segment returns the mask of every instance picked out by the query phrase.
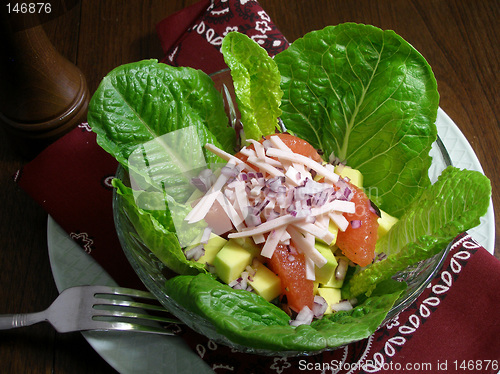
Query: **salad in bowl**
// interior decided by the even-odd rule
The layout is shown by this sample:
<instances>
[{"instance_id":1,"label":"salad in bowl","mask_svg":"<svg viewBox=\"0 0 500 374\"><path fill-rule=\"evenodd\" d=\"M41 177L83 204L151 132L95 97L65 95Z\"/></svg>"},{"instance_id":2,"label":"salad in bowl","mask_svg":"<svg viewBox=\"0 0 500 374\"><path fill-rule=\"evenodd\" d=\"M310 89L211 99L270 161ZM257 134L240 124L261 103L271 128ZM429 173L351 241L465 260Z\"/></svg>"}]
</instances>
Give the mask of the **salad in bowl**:
<instances>
[{"instance_id":1,"label":"salad in bowl","mask_svg":"<svg viewBox=\"0 0 500 374\"><path fill-rule=\"evenodd\" d=\"M347 23L311 32L271 59L263 48L244 35L233 31L224 38L221 50L231 73L233 97L225 85L221 93L214 86L213 80L203 72L185 67L172 67L150 59L120 66L106 76L91 100L88 119L100 145L121 163L115 180L114 213L117 231L126 255L145 284L172 313L199 333L242 351L264 354L309 354L326 349L333 349L370 336L379 326L407 306L426 286L445 258L449 244L460 233L477 225L488 208L491 191L490 181L480 173L447 166L433 184L429 177L432 145L437 141L436 119L439 101L436 81L426 60L397 34L366 25Z\"/></svg>"}]
</instances>

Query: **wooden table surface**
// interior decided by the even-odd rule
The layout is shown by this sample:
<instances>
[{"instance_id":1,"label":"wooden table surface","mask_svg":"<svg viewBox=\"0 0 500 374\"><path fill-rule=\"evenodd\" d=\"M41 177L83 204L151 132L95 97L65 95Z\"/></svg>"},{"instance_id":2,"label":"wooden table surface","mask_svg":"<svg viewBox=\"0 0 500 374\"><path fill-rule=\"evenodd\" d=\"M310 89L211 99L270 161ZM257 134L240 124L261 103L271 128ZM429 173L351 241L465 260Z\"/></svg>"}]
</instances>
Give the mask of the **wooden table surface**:
<instances>
[{"instance_id":1,"label":"wooden table surface","mask_svg":"<svg viewBox=\"0 0 500 374\"><path fill-rule=\"evenodd\" d=\"M500 191L497 186L499 181L500 141L498 93L499 50L498 23L500 16L500 3L496 0L306 0L260 0L261 4L290 42L309 31L348 21L360 22L394 30L418 49L432 66L437 80L441 97L440 106L454 121L470 142L480 161L486 174L493 181L493 199L496 215L500 216ZM57 50L80 68L86 77L90 92L94 92L103 76L118 65L146 58L162 58L162 51L154 27L164 17L193 3L195 1L166 0L125 1L121 0L84 0L69 2L75 5L43 25L47 34ZM58 294L53 280L47 252L47 214L11 180L12 174L26 162L0 131L0 313L31 312L45 309ZM114 371L87 343L79 333L59 334L45 323L23 329L0 332L0 372L8 373L109 373ZM496 257L500 259L499 240L495 238ZM496 231L500 233L500 227L497 220Z\"/></svg>"}]
</instances>

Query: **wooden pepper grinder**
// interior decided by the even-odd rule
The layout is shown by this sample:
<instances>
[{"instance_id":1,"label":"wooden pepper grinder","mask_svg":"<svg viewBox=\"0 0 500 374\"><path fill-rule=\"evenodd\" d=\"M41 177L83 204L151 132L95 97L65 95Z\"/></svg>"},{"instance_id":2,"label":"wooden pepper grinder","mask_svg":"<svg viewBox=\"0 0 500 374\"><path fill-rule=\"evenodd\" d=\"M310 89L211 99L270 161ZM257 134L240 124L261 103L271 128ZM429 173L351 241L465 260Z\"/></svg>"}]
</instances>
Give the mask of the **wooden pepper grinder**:
<instances>
[{"instance_id":1,"label":"wooden pepper grinder","mask_svg":"<svg viewBox=\"0 0 500 374\"><path fill-rule=\"evenodd\" d=\"M0 72L0 122L23 157L31 158L48 145L69 131L86 118L89 94L85 78L79 69L56 51L44 31L42 26L26 18L7 18L3 16L1 28L5 45L1 47Z\"/></svg>"}]
</instances>

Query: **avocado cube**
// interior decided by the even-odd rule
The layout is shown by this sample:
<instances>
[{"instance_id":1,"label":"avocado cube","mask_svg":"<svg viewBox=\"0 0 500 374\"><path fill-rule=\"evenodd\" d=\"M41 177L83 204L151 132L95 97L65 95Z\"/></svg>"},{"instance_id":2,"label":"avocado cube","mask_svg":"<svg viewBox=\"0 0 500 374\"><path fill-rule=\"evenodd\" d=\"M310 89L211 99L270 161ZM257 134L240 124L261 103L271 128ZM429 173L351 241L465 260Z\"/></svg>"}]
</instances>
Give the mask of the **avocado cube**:
<instances>
[{"instance_id":1,"label":"avocado cube","mask_svg":"<svg viewBox=\"0 0 500 374\"><path fill-rule=\"evenodd\" d=\"M211 232L208 242L203 245L205 253L196 262L203 263L207 263L212 265L215 257L225 244L226 244L227 240Z\"/></svg>"},{"instance_id":2,"label":"avocado cube","mask_svg":"<svg viewBox=\"0 0 500 374\"><path fill-rule=\"evenodd\" d=\"M281 293L281 283L280 278L264 265L256 260L253 267L256 271L255 275L249 277L249 283L257 294L263 297L266 301L270 301L278 297Z\"/></svg>"},{"instance_id":3,"label":"avocado cube","mask_svg":"<svg viewBox=\"0 0 500 374\"><path fill-rule=\"evenodd\" d=\"M315 280L314 282L313 280L313 294L316 295L318 294L319 282Z\"/></svg>"},{"instance_id":4,"label":"avocado cube","mask_svg":"<svg viewBox=\"0 0 500 374\"><path fill-rule=\"evenodd\" d=\"M333 240L329 243L328 244L322 240L320 239L316 239L316 242L320 242L331 247L335 245L336 243L337 238L339 229L338 228L338 227L333 220L330 219L329 221L329 225L328 229L331 234L333 234Z\"/></svg>"},{"instance_id":5,"label":"avocado cube","mask_svg":"<svg viewBox=\"0 0 500 374\"><path fill-rule=\"evenodd\" d=\"M335 168L335 173L341 176L341 177L348 178L350 182L351 183L360 188L364 187L363 186L363 176L359 170L351 168L352 167L341 165L337 165Z\"/></svg>"},{"instance_id":6,"label":"avocado cube","mask_svg":"<svg viewBox=\"0 0 500 374\"><path fill-rule=\"evenodd\" d=\"M339 229L338 227L333 220L330 220L329 223L329 231L334 235L334 239L330 244L330 246L333 246L336 242L338 234Z\"/></svg>"},{"instance_id":7,"label":"avocado cube","mask_svg":"<svg viewBox=\"0 0 500 374\"><path fill-rule=\"evenodd\" d=\"M235 240L229 239L222 248L216 255L213 262L217 274L221 280L228 284L239 277L246 267L252 263L253 256L252 253L242 247Z\"/></svg>"},{"instance_id":8,"label":"avocado cube","mask_svg":"<svg viewBox=\"0 0 500 374\"><path fill-rule=\"evenodd\" d=\"M391 229L394 224L398 222L398 218L392 216L385 212L381 210L380 209L381 215L381 217L377 219L379 224L378 231L378 236L379 238L387 234L387 232Z\"/></svg>"},{"instance_id":9,"label":"avocado cube","mask_svg":"<svg viewBox=\"0 0 500 374\"><path fill-rule=\"evenodd\" d=\"M344 279L340 279L340 280L335 277L335 273L334 271L332 275L328 281L326 282L321 284L321 287L324 288L341 288L343 284Z\"/></svg>"},{"instance_id":10,"label":"avocado cube","mask_svg":"<svg viewBox=\"0 0 500 374\"><path fill-rule=\"evenodd\" d=\"M315 276L316 280L320 283L325 283L334 275L336 268L338 264L330 246L319 241L315 242L315 247L319 252L327 261L321 268L315 266Z\"/></svg>"},{"instance_id":11,"label":"avocado cube","mask_svg":"<svg viewBox=\"0 0 500 374\"><path fill-rule=\"evenodd\" d=\"M255 257L259 256L262 248L255 244L255 243L251 237L244 237L240 238L234 238L230 240L233 240L243 248L250 252L251 253L253 257Z\"/></svg>"},{"instance_id":12,"label":"avocado cube","mask_svg":"<svg viewBox=\"0 0 500 374\"><path fill-rule=\"evenodd\" d=\"M323 297L326 301L328 305L328 307L325 313L326 314L331 314L332 312L331 305L339 303L341 299L341 290L337 288L324 288L320 287L319 289L318 287L318 294Z\"/></svg>"}]
</instances>

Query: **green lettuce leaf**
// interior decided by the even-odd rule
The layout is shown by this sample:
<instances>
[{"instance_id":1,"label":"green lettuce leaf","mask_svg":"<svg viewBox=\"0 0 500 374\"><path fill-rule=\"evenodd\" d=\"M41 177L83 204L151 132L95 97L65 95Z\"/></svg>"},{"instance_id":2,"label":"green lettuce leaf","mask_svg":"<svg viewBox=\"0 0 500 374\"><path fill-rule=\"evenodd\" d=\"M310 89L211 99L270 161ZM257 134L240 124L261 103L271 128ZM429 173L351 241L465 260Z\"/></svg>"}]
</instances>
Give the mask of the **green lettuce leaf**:
<instances>
[{"instance_id":1,"label":"green lettuce leaf","mask_svg":"<svg viewBox=\"0 0 500 374\"><path fill-rule=\"evenodd\" d=\"M378 262L355 274L344 286L343 295L347 297L355 297L361 294L369 294L378 282L389 278L399 271L422 260L432 257L443 250L458 234L476 226L480 223L480 217L484 215L488 209L491 192L491 185L489 179L480 172L460 169L450 166L444 170L436 182L422 193L418 199L414 201L402 217L391 229L386 236L382 237L377 243L376 250L389 255L385 260Z\"/></svg>"},{"instance_id":2,"label":"green lettuce leaf","mask_svg":"<svg viewBox=\"0 0 500 374\"><path fill-rule=\"evenodd\" d=\"M204 264L188 260L181 248L175 225L170 212L169 205L178 205L173 199L158 193L151 193L145 192L137 196L132 189L128 187L119 179L115 178L112 183L123 200L123 207L132 224L136 230L139 237L138 240L142 241L161 262L178 274L197 274L201 272L206 272ZM198 231L192 230L191 235L193 238L198 235ZM189 235L190 231L181 231L181 235ZM157 209L160 204L164 204L165 209Z\"/></svg>"},{"instance_id":3,"label":"green lettuce leaf","mask_svg":"<svg viewBox=\"0 0 500 374\"><path fill-rule=\"evenodd\" d=\"M194 192L195 188L191 182L192 178L197 176L201 170L208 168L203 151L203 146L199 140L197 131L194 126L190 126L164 134L138 146L130 155L128 159L128 166L130 178L133 183L132 187L136 190L165 193L179 203L185 203ZM159 208L164 209L164 203Z\"/></svg>"},{"instance_id":4,"label":"green lettuce leaf","mask_svg":"<svg viewBox=\"0 0 500 374\"><path fill-rule=\"evenodd\" d=\"M235 132L228 124L228 120L224 110L222 95L216 90L210 77L201 71L185 67L177 68L152 60L144 60L138 62L122 65L110 72L102 81L89 103L88 122L92 129L97 135L97 142L105 150L112 155L126 168L129 157L138 146L172 131L192 126L195 127L201 144L212 143L229 152L233 151L235 144ZM207 162L216 162L221 161L209 152L205 152Z\"/></svg>"},{"instance_id":5,"label":"green lettuce leaf","mask_svg":"<svg viewBox=\"0 0 500 374\"><path fill-rule=\"evenodd\" d=\"M315 320L312 324L295 327L289 325L289 316L279 308L256 294L243 290L235 290L219 282L206 273L195 276L178 276L166 281L166 292L181 305L188 310L208 319L214 325L218 332L224 335L234 343L250 347L280 351L315 351L330 347L338 347L370 336L382 322L394 303L405 288L405 284L393 281L389 286L382 284L373 295L351 311L340 312L325 316L320 320Z\"/></svg>"},{"instance_id":6,"label":"green lettuce leaf","mask_svg":"<svg viewBox=\"0 0 500 374\"><path fill-rule=\"evenodd\" d=\"M274 133L278 124L278 118L281 114L280 105L282 94L280 86L280 74L274 61L264 49L246 35L236 32L230 32L223 40L221 49L226 63L230 68L235 89L236 99L241 116L244 132L246 138L260 140L264 136Z\"/></svg>"},{"instance_id":7,"label":"green lettuce leaf","mask_svg":"<svg viewBox=\"0 0 500 374\"><path fill-rule=\"evenodd\" d=\"M429 184L428 169L431 163L429 152L437 136L435 124L439 99L436 82L430 67L422 56L408 43L392 31L384 31L375 27L360 24L346 23L311 32L293 42L289 48L274 57L282 77L282 88L284 92L281 117L287 129L323 151L327 157L332 153L350 166L361 171L364 177L364 185L370 198L391 215L400 217L408 204Z\"/></svg>"}]
</instances>

